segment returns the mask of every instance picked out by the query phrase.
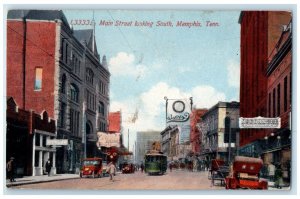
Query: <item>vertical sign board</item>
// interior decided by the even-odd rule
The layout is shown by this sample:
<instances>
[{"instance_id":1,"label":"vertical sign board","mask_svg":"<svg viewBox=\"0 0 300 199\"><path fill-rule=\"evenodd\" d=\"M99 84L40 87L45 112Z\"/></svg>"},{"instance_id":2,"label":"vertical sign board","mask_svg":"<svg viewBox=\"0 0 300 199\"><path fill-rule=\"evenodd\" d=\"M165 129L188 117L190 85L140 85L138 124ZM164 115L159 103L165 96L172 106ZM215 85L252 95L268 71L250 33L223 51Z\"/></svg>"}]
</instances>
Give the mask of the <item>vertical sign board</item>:
<instances>
[{"instance_id":1,"label":"vertical sign board","mask_svg":"<svg viewBox=\"0 0 300 199\"><path fill-rule=\"evenodd\" d=\"M167 125L172 126L176 126L177 124L179 131L179 144L182 144L190 140L190 121L191 105L190 100L186 99L170 100L169 98L167 106L167 114L166 118L167 122Z\"/></svg>"}]
</instances>

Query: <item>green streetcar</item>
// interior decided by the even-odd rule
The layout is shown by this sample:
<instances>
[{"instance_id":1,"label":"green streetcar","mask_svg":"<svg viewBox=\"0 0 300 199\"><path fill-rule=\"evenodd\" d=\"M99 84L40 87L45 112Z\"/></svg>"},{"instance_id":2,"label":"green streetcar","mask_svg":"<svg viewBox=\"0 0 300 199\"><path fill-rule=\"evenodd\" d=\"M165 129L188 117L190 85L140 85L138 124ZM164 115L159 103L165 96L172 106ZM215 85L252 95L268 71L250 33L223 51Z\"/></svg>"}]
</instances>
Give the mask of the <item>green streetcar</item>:
<instances>
[{"instance_id":1,"label":"green streetcar","mask_svg":"<svg viewBox=\"0 0 300 199\"><path fill-rule=\"evenodd\" d=\"M149 174L150 175L156 175L160 174L160 175L164 174L167 170L167 156L164 155L160 153L149 153L145 155L145 172Z\"/></svg>"}]
</instances>

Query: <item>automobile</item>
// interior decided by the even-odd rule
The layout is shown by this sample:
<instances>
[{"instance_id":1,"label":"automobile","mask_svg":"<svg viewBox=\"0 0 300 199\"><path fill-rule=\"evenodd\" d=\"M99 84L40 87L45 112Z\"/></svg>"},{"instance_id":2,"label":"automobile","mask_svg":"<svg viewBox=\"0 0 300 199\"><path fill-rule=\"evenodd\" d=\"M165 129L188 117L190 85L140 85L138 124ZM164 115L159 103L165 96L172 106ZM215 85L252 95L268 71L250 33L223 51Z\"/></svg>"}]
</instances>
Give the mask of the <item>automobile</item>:
<instances>
[{"instance_id":1,"label":"automobile","mask_svg":"<svg viewBox=\"0 0 300 199\"><path fill-rule=\"evenodd\" d=\"M246 189L261 189L265 190L268 189L268 182L266 179L260 178L259 174L261 169L263 166L263 160L259 158L240 156L236 156L232 165L230 175L226 177L226 189L237 189L241 188Z\"/></svg>"},{"instance_id":2,"label":"automobile","mask_svg":"<svg viewBox=\"0 0 300 199\"><path fill-rule=\"evenodd\" d=\"M80 173L80 178L85 177L94 177L92 178L98 177L102 177L103 175L103 170L102 159L100 158L85 158L87 159L83 159L82 162Z\"/></svg>"},{"instance_id":3,"label":"automobile","mask_svg":"<svg viewBox=\"0 0 300 199\"><path fill-rule=\"evenodd\" d=\"M127 173L125 174L130 173L134 173L135 169L135 168L134 164L130 163L123 163L122 166L122 172L123 174Z\"/></svg>"}]
</instances>

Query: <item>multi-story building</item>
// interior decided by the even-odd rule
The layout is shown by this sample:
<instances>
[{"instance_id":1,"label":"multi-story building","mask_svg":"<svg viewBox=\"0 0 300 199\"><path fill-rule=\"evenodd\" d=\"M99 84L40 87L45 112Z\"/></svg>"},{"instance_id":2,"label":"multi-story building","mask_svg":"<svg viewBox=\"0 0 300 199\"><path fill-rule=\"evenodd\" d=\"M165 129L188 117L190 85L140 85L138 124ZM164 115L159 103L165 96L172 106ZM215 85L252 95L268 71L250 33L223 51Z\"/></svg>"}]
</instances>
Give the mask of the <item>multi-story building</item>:
<instances>
[{"instance_id":1,"label":"multi-story building","mask_svg":"<svg viewBox=\"0 0 300 199\"><path fill-rule=\"evenodd\" d=\"M239 22L241 25L241 84L240 91L241 117L255 117L259 116L275 118L280 117L281 121L281 125L280 129L247 129L241 130L240 136L241 138L240 142L241 148L240 153L244 155L251 156L261 157L265 164L274 164L281 167L284 179L289 183L290 174L291 146L291 117L292 69L292 51L292 32L291 26L292 12L278 11L258 12L248 11L241 13Z\"/></svg>"},{"instance_id":2,"label":"multi-story building","mask_svg":"<svg viewBox=\"0 0 300 199\"><path fill-rule=\"evenodd\" d=\"M43 175L45 172L44 164L49 158L53 164L54 162L52 169L51 167L51 172L55 173L56 169L55 165L56 159L56 150L52 147L47 144L47 139L55 139L56 135L56 129L55 120L49 118L47 112L45 111L41 113L36 113L33 111L29 111L19 108L12 97L9 97L7 101L6 120L7 125L6 140L6 158L15 157L15 168L17 176L30 176L28 175L36 176Z\"/></svg>"},{"instance_id":3,"label":"multi-story building","mask_svg":"<svg viewBox=\"0 0 300 199\"><path fill-rule=\"evenodd\" d=\"M139 164L139 163L144 162L144 157L147 152L148 151L150 150L154 141L157 141L161 143L161 136L159 131L141 131L136 133L136 137L135 152L135 162Z\"/></svg>"},{"instance_id":4,"label":"multi-story building","mask_svg":"<svg viewBox=\"0 0 300 199\"><path fill-rule=\"evenodd\" d=\"M201 148L201 154L202 158L208 161L212 159L218 158L222 159L226 161L231 161L231 159L236 153L236 149L237 145L236 145L238 138L238 130L239 108L239 102L219 102L208 110L202 117L202 121L200 125L202 126L202 134L203 132L202 141L203 145ZM226 116L230 118L230 131L229 131L231 139L226 142L225 125L225 120Z\"/></svg>"},{"instance_id":5,"label":"multi-story building","mask_svg":"<svg viewBox=\"0 0 300 199\"><path fill-rule=\"evenodd\" d=\"M290 23L283 26L282 33L274 49L269 58L269 61L267 69L268 85L268 98L267 109L269 117L280 117L281 121L281 129L272 129L265 135L264 140L260 140L262 148L262 157L265 164L273 163L281 166L284 178L289 185L290 181L291 143L291 119L292 85L292 33L291 20Z\"/></svg>"},{"instance_id":6,"label":"multi-story building","mask_svg":"<svg viewBox=\"0 0 300 199\"><path fill-rule=\"evenodd\" d=\"M201 143L202 139L201 141L202 134L201 129L196 125L199 124L201 121L201 117L202 117L205 112L206 114L207 109L194 109L191 114L190 119L191 130L190 137L191 150L193 154L198 155L199 155L200 151Z\"/></svg>"},{"instance_id":7,"label":"multi-story building","mask_svg":"<svg viewBox=\"0 0 300 199\"><path fill-rule=\"evenodd\" d=\"M239 22L241 25L241 48L240 93L240 116L246 118L262 116L263 117L268 117L268 110L267 106L268 102L268 79L267 75L268 61L268 57L272 52L282 32L282 25L288 24L291 18L291 12L273 11L242 11L240 17ZM257 156L259 152L259 147L255 142L256 140L263 139L269 131L262 129L244 129L240 131L240 140L241 152L253 156Z\"/></svg>"},{"instance_id":8,"label":"multi-story building","mask_svg":"<svg viewBox=\"0 0 300 199\"><path fill-rule=\"evenodd\" d=\"M57 139L68 139L69 145L57 148L56 152L57 158L57 162L56 166L59 173L64 172L74 172L79 170L80 163L80 159L85 156L95 156L98 152L96 145L96 131L107 131L109 99L109 80L110 74L107 67L105 55L101 63L96 44L94 30L75 30L71 29L65 16L62 11L53 10L49 11L45 10L12 10L8 12L7 23L7 95L14 97L16 103L26 110L32 109L37 112L47 111L50 117L57 121Z\"/></svg>"},{"instance_id":9,"label":"multi-story building","mask_svg":"<svg viewBox=\"0 0 300 199\"><path fill-rule=\"evenodd\" d=\"M168 157L168 161L178 160L179 152L179 130L177 126L168 126L159 134L161 134L162 144L162 153Z\"/></svg>"}]
</instances>

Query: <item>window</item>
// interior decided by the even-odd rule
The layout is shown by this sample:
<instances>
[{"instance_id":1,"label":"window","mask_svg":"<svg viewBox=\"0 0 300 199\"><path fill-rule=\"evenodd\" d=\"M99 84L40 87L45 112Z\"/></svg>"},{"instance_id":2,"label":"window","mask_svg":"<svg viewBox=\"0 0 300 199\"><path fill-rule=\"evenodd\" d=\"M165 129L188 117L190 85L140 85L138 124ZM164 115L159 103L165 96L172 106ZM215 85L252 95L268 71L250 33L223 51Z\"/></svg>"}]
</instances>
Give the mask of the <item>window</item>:
<instances>
[{"instance_id":1,"label":"window","mask_svg":"<svg viewBox=\"0 0 300 199\"><path fill-rule=\"evenodd\" d=\"M61 84L61 92L64 93L65 93L66 81L66 75L64 74L62 75Z\"/></svg>"},{"instance_id":2,"label":"window","mask_svg":"<svg viewBox=\"0 0 300 199\"><path fill-rule=\"evenodd\" d=\"M284 79L284 112L288 111L287 110L287 75Z\"/></svg>"},{"instance_id":3,"label":"window","mask_svg":"<svg viewBox=\"0 0 300 199\"><path fill-rule=\"evenodd\" d=\"M88 90L86 90L86 94L87 108L94 111L96 110L96 99L95 95Z\"/></svg>"},{"instance_id":4,"label":"window","mask_svg":"<svg viewBox=\"0 0 300 199\"><path fill-rule=\"evenodd\" d=\"M42 75L43 69L41 68L36 68L35 71L35 81L34 90L37 91L41 91L42 87Z\"/></svg>"},{"instance_id":5,"label":"window","mask_svg":"<svg viewBox=\"0 0 300 199\"><path fill-rule=\"evenodd\" d=\"M275 96L275 87L273 90L273 117L277 116L276 115L276 109Z\"/></svg>"},{"instance_id":6,"label":"window","mask_svg":"<svg viewBox=\"0 0 300 199\"><path fill-rule=\"evenodd\" d=\"M268 116L271 117L271 93L269 93L268 107Z\"/></svg>"},{"instance_id":7,"label":"window","mask_svg":"<svg viewBox=\"0 0 300 199\"><path fill-rule=\"evenodd\" d=\"M71 84L70 86L71 96L71 100L75 102L79 102L79 91L78 87L74 84Z\"/></svg>"},{"instance_id":8,"label":"window","mask_svg":"<svg viewBox=\"0 0 300 199\"><path fill-rule=\"evenodd\" d=\"M63 128L64 127L65 127L64 123L65 125L65 119L66 105L64 102L61 102L60 108L59 119L59 127Z\"/></svg>"},{"instance_id":9,"label":"window","mask_svg":"<svg viewBox=\"0 0 300 199\"><path fill-rule=\"evenodd\" d=\"M104 116L105 114L105 106L103 102L99 102L99 110L98 110L101 115Z\"/></svg>"},{"instance_id":10,"label":"window","mask_svg":"<svg viewBox=\"0 0 300 199\"><path fill-rule=\"evenodd\" d=\"M36 133L35 136L35 146L40 146L40 134Z\"/></svg>"},{"instance_id":11,"label":"window","mask_svg":"<svg viewBox=\"0 0 300 199\"><path fill-rule=\"evenodd\" d=\"M93 85L93 79L94 75L93 71L89 68L87 68L86 71L86 81L91 84Z\"/></svg>"},{"instance_id":12,"label":"window","mask_svg":"<svg viewBox=\"0 0 300 199\"><path fill-rule=\"evenodd\" d=\"M66 50L65 57L66 55L65 60L65 61L68 65L68 44L66 44L66 47L65 52Z\"/></svg>"},{"instance_id":13,"label":"window","mask_svg":"<svg viewBox=\"0 0 300 199\"><path fill-rule=\"evenodd\" d=\"M72 68L73 66L72 70L75 71L75 69L77 58L76 59L75 54L73 54L72 57Z\"/></svg>"},{"instance_id":14,"label":"window","mask_svg":"<svg viewBox=\"0 0 300 199\"><path fill-rule=\"evenodd\" d=\"M280 90L280 82L277 87L277 116L281 115L280 114L280 95L281 97L280 93L281 95Z\"/></svg>"},{"instance_id":15,"label":"window","mask_svg":"<svg viewBox=\"0 0 300 199\"><path fill-rule=\"evenodd\" d=\"M79 135L79 114L81 114L77 111L73 109L70 109L70 130L73 135Z\"/></svg>"}]
</instances>

